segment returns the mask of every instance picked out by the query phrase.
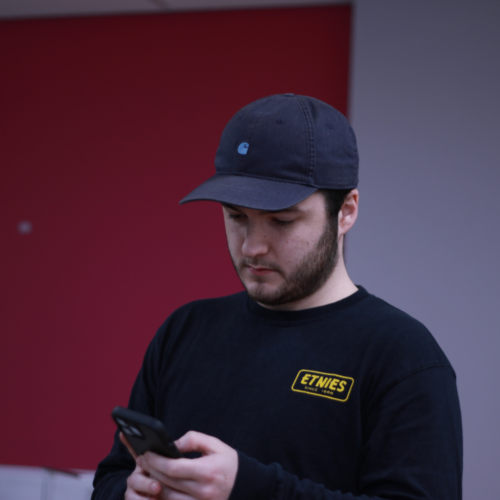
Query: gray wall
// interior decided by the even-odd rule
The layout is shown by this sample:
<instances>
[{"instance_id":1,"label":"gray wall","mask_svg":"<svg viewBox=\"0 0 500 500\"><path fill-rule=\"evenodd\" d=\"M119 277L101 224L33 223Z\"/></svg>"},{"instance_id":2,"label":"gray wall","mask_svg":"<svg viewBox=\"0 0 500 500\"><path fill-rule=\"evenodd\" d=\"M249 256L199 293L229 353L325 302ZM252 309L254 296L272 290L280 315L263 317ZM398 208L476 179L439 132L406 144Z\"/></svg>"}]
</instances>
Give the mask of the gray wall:
<instances>
[{"instance_id":1,"label":"gray wall","mask_svg":"<svg viewBox=\"0 0 500 500\"><path fill-rule=\"evenodd\" d=\"M356 7L350 117L358 138L360 154L360 217L347 242L347 265L353 279L374 293L416 317L432 331L457 371L464 427L464 500L499 498L500 446L500 404L498 395L500 340L499 335L500 215L500 2L496 0L357 0Z\"/></svg>"}]
</instances>

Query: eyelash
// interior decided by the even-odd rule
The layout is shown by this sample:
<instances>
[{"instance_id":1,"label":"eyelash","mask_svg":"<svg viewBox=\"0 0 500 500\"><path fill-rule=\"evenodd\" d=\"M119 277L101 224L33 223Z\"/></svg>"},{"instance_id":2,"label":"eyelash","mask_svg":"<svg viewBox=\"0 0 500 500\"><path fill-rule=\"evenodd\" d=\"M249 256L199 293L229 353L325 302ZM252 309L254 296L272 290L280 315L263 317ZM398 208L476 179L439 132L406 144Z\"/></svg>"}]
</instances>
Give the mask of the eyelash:
<instances>
[{"instance_id":1,"label":"eyelash","mask_svg":"<svg viewBox=\"0 0 500 500\"><path fill-rule=\"evenodd\" d=\"M293 220L287 220L273 219L274 223L280 226L286 226L291 224L295 221ZM229 218L233 220L239 220L242 218L242 214L228 214Z\"/></svg>"},{"instance_id":2,"label":"eyelash","mask_svg":"<svg viewBox=\"0 0 500 500\"><path fill-rule=\"evenodd\" d=\"M286 226L291 224L295 221L291 220L285 220L273 219L275 223L281 226Z\"/></svg>"}]
</instances>

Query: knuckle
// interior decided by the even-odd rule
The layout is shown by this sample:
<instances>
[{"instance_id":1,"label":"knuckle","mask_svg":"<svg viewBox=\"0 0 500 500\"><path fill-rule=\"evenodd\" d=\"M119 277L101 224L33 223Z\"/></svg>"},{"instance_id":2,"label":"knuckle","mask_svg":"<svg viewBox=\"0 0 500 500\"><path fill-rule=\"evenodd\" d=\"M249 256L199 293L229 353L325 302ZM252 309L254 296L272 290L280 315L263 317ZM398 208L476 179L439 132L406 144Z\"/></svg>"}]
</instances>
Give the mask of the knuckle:
<instances>
[{"instance_id":1,"label":"knuckle","mask_svg":"<svg viewBox=\"0 0 500 500\"><path fill-rule=\"evenodd\" d=\"M217 475L215 471L214 470L210 468L203 471L203 475L205 482L211 485L215 483L217 479Z\"/></svg>"},{"instance_id":2,"label":"knuckle","mask_svg":"<svg viewBox=\"0 0 500 500\"><path fill-rule=\"evenodd\" d=\"M195 432L191 430L186 433L184 437L185 440L188 445L192 445L193 442L195 438Z\"/></svg>"},{"instance_id":3,"label":"knuckle","mask_svg":"<svg viewBox=\"0 0 500 500\"><path fill-rule=\"evenodd\" d=\"M136 493L133 489L129 488L128 487L125 493L125 500L132 500L138 497Z\"/></svg>"},{"instance_id":4,"label":"knuckle","mask_svg":"<svg viewBox=\"0 0 500 500\"><path fill-rule=\"evenodd\" d=\"M163 472L168 476L173 477L178 477L179 475L179 467L178 465L175 461L171 460L173 461L169 461L165 464Z\"/></svg>"},{"instance_id":5,"label":"knuckle","mask_svg":"<svg viewBox=\"0 0 500 500\"><path fill-rule=\"evenodd\" d=\"M137 469L132 472L132 474L127 478L126 482L127 488L126 493L128 493L128 497L133 497L135 493L141 490L144 486L144 481L147 480L146 476Z\"/></svg>"},{"instance_id":6,"label":"knuckle","mask_svg":"<svg viewBox=\"0 0 500 500\"><path fill-rule=\"evenodd\" d=\"M127 478L126 483L129 488L131 487L133 483L133 479L134 473L133 473Z\"/></svg>"},{"instance_id":7,"label":"knuckle","mask_svg":"<svg viewBox=\"0 0 500 500\"><path fill-rule=\"evenodd\" d=\"M199 494L200 500L211 500L216 497L216 489L213 484L207 484L201 488Z\"/></svg>"}]
</instances>

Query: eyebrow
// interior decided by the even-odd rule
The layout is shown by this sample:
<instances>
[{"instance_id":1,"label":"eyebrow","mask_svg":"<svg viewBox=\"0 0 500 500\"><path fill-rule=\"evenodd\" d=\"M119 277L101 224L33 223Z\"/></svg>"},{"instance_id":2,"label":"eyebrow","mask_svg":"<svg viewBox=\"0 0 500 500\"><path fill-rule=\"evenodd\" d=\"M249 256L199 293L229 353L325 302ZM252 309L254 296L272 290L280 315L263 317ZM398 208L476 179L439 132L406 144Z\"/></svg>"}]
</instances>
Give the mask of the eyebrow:
<instances>
[{"instance_id":1,"label":"eyebrow","mask_svg":"<svg viewBox=\"0 0 500 500\"><path fill-rule=\"evenodd\" d=\"M295 213L302 212L302 210L301 210L295 206L293 206L288 208L277 210L259 210L259 213ZM227 203L221 203L222 205L223 206L229 209L240 212L242 211L238 208L234 206Z\"/></svg>"}]
</instances>

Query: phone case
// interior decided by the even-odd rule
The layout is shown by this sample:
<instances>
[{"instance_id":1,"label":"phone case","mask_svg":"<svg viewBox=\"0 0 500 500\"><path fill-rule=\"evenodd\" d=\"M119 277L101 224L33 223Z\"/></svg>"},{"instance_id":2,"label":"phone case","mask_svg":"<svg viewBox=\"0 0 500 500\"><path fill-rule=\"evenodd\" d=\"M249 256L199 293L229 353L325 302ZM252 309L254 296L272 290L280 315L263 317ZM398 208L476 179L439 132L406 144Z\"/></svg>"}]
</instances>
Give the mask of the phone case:
<instances>
[{"instance_id":1,"label":"phone case","mask_svg":"<svg viewBox=\"0 0 500 500\"><path fill-rule=\"evenodd\" d=\"M129 409L118 406L113 409L111 416L125 436L137 455L142 455L147 451L151 451L166 457L173 458L178 458L182 456L179 451L168 434L163 424L157 419Z\"/></svg>"}]
</instances>

